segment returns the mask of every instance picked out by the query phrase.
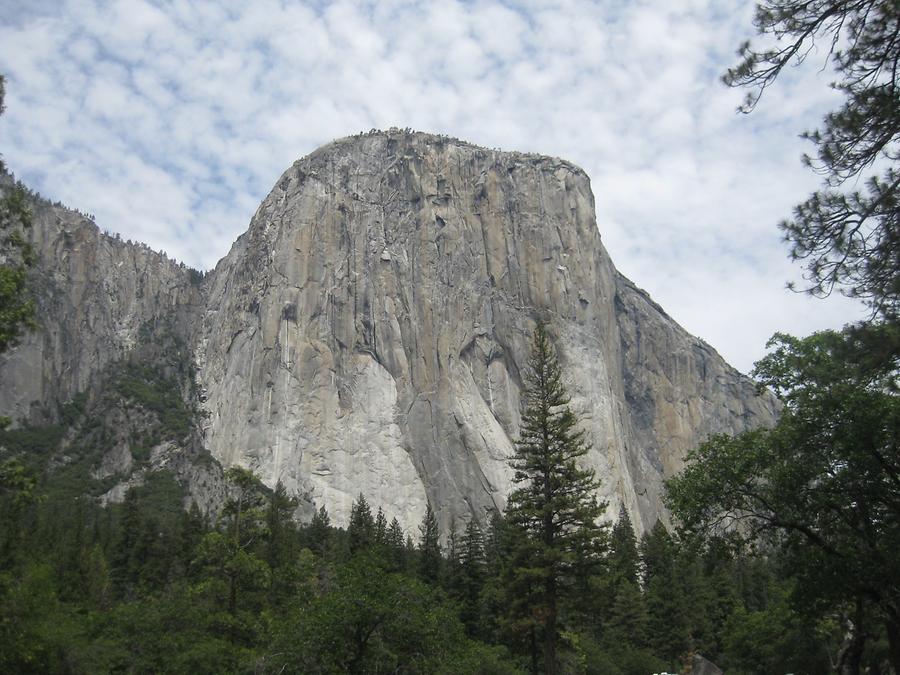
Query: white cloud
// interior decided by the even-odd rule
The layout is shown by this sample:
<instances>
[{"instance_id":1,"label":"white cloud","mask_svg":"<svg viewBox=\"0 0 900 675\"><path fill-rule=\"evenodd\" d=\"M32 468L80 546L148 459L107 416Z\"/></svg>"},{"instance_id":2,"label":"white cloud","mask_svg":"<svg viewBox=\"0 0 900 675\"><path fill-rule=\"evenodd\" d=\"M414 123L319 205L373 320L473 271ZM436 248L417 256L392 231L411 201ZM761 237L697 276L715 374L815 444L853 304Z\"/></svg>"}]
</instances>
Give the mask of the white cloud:
<instances>
[{"instance_id":1,"label":"white cloud","mask_svg":"<svg viewBox=\"0 0 900 675\"><path fill-rule=\"evenodd\" d=\"M786 73L753 116L734 115L743 93L725 89L718 80L750 28L752 0L685 0L681 2L590 3L571 0L431 2L341 0L322 3L197 0L63 0L32 3L24 13L0 2L0 69L8 76L7 113L0 121L0 149L11 168L43 194L97 215L99 224L199 267L211 268L241 232L274 180L292 161L331 139L375 127L400 126L451 134L482 145L562 156L582 166L593 180L602 237L617 265L691 331L708 340L739 368L747 370L775 329L801 333L855 319L859 312L847 301L816 302L784 291L784 281L800 272L788 262L775 225L817 182L798 162L805 144L796 137L836 103L816 65Z\"/></svg>"}]
</instances>

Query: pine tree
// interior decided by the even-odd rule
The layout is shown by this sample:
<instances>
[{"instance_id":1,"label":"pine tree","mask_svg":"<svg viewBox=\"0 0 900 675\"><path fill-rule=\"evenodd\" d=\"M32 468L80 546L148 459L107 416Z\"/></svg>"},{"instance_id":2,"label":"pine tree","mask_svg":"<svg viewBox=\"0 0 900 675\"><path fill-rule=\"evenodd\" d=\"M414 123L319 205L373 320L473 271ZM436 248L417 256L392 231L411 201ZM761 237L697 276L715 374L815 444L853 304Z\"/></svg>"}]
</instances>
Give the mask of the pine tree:
<instances>
[{"instance_id":1,"label":"pine tree","mask_svg":"<svg viewBox=\"0 0 900 675\"><path fill-rule=\"evenodd\" d=\"M794 209L794 217L780 224L792 258L805 263L810 294L826 296L836 289L849 296L865 299L875 313L895 324L900 318L900 217L900 168L896 146L900 128L900 118L897 93L900 82L897 39L900 5L895 0L856 0L852 2L793 0L762 0L757 3L754 24L761 35L773 38L759 50L746 41L739 50L741 62L722 77L727 85L749 88L743 111L749 113L786 67L798 65L809 57L831 60L835 75L829 86L844 95L843 106L825 116L821 128L802 134L816 146L814 156L804 155L804 162L824 178L823 187Z\"/></svg>"},{"instance_id":2,"label":"pine tree","mask_svg":"<svg viewBox=\"0 0 900 675\"><path fill-rule=\"evenodd\" d=\"M192 501L189 510L181 514L179 530L178 557L180 564L184 571L186 576L191 576L191 565L195 550L207 528L206 521L196 502Z\"/></svg>"},{"instance_id":3,"label":"pine tree","mask_svg":"<svg viewBox=\"0 0 900 675\"><path fill-rule=\"evenodd\" d=\"M629 515L623 503L620 510L618 519L612 530L610 541L610 555L609 562L610 572L614 579L637 585L639 570L639 558L635 533Z\"/></svg>"},{"instance_id":4,"label":"pine tree","mask_svg":"<svg viewBox=\"0 0 900 675\"><path fill-rule=\"evenodd\" d=\"M420 529L420 542L419 546L420 558L420 576L426 583L435 584L439 581L441 566L441 554L439 540L439 528L430 503L426 507L426 511Z\"/></svg>"},{"instance_id":5,"label":"pine tree","mask_svg":"<svg viewBox=\"0 0 900 675\"><path fill-rule=\"evenodd\" d=\"M115 591L121 597L133 599L139 577L141 533L144 529L144 521L142 517L137 492L133 487L126 492L123 504L122 518L119 527L119 531L111 555L111 576Z\"/></svg>"},{"instance_id":6,"label":"pine tree","mask_svg":"<svg viewBox=\"0 0 900 675\"><path fill-rule=\"evenodd\" d=\"M561 605L568 599L579 575L586 574L602 544L605 530L595 522L605 511L605 504L598 502L594 493L599 486L593 471L580 468L577 463L590 450L585 431L578 428L579 420L570 407L556 355L545 327L540 322L536 328L526 382L519 438L511 464L515 471L515 482L520 486L510 496L507 517L511 525L522 533L520 546L514 558L509 582L524 589L536 588L536 596L529 598L529 615L520 627L531 625L537 638L543 642L544 672L557 673L557 644L561 628L559 618ZM533 664L537 658L533 649Z\"/></svg>"},{"instance_id":7,"label":"pine tree","mask_svg":"<svg viewBox=\"0 0 900 675\"><path fill-rule=\"evenodd\" d=\"M350 520L347 531L349 540L351 554L369 548L373 542L374 530L374 522L370 508L363 494L360 493L358 499L351 506Z\"/></svg>"},{"instance_id":8,"label":"pine tree","mask_svg":"<svg viewBox=\"0 0 900 675\"><path fill-rule=\"evenodd\" d=\"M610 537L610 549L606 564L606 572L600 583L599 602L595 602L595 607L600 604L599 610L594 612L594 627L602 626L603 641L611 646L626 644L636 647L642 644L639 634L643 636L643 627L646 622L645 609L639 585L640 563L636 539L629 515L623 504L620 508L618 519L613 527Z\"/></svg>"},{"instance_id":9,"label":"pine tree","mask_svg":"<svg viewBox=\"0 0 900 675\"><path fill-rule=\"evenodd\" d=\"M229 588L228 607L229 614L236 615L238 608L238 594L241 589L252 587L255 583L248 579L257 573L256 569L262 566L249 549L256 538L260 517L259 508L263 503L259 480L252 471L234 465L225 472L229 487L229 497L222 512L229 518L229 534L226 549L227 561L225 565Z\"/></svg>"},{"instance_id":10,"label":"pine tree","mask_svg":"<svg viewBox=\"0 0 900 675\"><path fill-rule=\"evenodd\" d=\"M673 663L685 654L690 647L691 629L688 616L687 599L676 573L677 550L675 543L662 522L658 521L650 532L646 533L642 539L640 547L647 612L648 641L654 652Z\"/></svg>"},{"instance_id":11,"label":"pine tree","mask_svg":"<svg viewBox=\"0 0 900 675\"><path fill-rule=\"evenodd\" d=\"M483 540L483 545L486 565L492 574L499 575L502 567L509 555L513 539L508 522L503 513L496 511L492 511Z\"/></svg>"},{"instance_id":12,"label":"pine tree","mask_svg":"<svg viewBox=\"0 0 900 675\"><path fill-rule=\"evenodd\" d=\"M296 564L297 546L296 529L293 519L293 513L297 506L297 500L289 496L283 484L279 479L269 501L265 516L266 526L265 559L272 572L269 593L272 604L284 603L291 596L296 580Z\"/></svg>"},{"instance_id":13,"label":"pine tree","mask_svg":"<svg viewBox=\"0 0 900 675\"><path fill-rule=\"evenodd\" d=\"M292 516L298 500L289 496L283 484L279 479L270 498L266 512L266 561L273 570L288 565L294 556L295 528Z\"/></svg>"},{"instance_id":14,"label":"pine tree","mask_svg":"<svg viewBox=\"0 0 900 675\"><path fill-rule=\"evenodd\" d=\"M480 528L474 518L468 522L461 541L459 558L460 570L461 612L460 616L470 636L479 638L481 619L481 594L484 586L487 573L485 559L483 536Z\"/></svg>"},{"instance_id":15,"label":"pine tree","mask_svg":"<svg viewBox=\"0 0 900 675\"><path fill-rule=\"evenodd\" d=\"M323 555L328 547L330 532L330 520L329 515L324 504L314 514L307 531L307 535L310 549L319 555Z\"/></svg>"},{"instance_id":16,"label":"pine tree","mask_svg":"<svg viewBox=\"0 0 900 675\"><path fill-rule=\"evenodd\" d=\"M447 554L444 560L443 571L443 587L447 589L451 596L457 598L461 597L461 588L462 584L460 560L461 550L460 552L461 541L456 522L455 515L451 519L450 529L447 540Z\"/></svg>"},{"instance_id":17,"label":"pine tree","mask_svg":"<svg viewBox=\"0 0 900 675\"><path fill-rule=\"evenodd\" d=\"M484 609L483 622L483 632L485 636L498 639L510 614L506 596L507 574L511 566L508 564L510 545L509 527L502 513L493 510L483 540L486 576L481 596Z\"/></svg>"},{"instance_id":18,"label":"pine tree","mask_svg":"<svg viewBox=\"0 0 900 675\"><path fill-rule=\"evenodd\" d=\"M643 647L645 643L647 623L647 613L644 599L637 584L629 581L622 581L618 586L604 621L603 639L605 644L614 648L629 647L633 649Z\"/></svg>"},{"instance_id":19,"label":"pine tree","mask_svg":"<svg viewBox=\"0 0 900 675\"><path fill-rule=\"evenodd\" d=\"M387 543L387 522L382 508L379 506L375 520L374 529L374 539L377 546L382 547Z\"/></svg>"},{"instance_id":20,"label":"pine tree","mask_svg":"<svg viewBox=\"0 0 900 675\"><path fill-rule=\"evenodd\" d=\"M407 563L407 553L405 545L405 536L403 530L395 516L391 522L386 535L386 543L388 560L392 571L402 571L406 569Z\"/></svg>"}]
</instances>

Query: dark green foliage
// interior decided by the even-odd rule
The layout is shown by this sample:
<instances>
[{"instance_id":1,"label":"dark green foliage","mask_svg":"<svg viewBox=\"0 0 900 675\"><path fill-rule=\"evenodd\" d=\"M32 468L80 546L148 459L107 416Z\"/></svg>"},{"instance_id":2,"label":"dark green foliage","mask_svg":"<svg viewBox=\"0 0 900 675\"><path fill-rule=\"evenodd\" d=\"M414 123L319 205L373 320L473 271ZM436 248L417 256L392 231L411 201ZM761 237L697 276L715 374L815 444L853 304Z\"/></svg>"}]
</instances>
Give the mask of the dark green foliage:
<instances>
[{"instance_id":1,"label":"dark green foliage","mask_svg":"<svg viewBox=\"0 0 900 675\"><path fill-rule=\"evenodd\" d=\"M36 488L36 480L19 459L10 459L0 463L0 499L10 506L20 507L37 499Z\"/></svg>"},{"instance_id":2,"label":"dark green foliage","mask_svg":"<svg viewBox=\"0 0 900 675\"><path fill-rule=\"evenodd\" d=\"M293 513L297 506L297 500L289 496L282 482L278 481L274 490L269 497L265 513L266 560L270 567L274 569L285 566L290 563L296 553L294 546L296 530L293 519Z\"/></svg>"},{"instance_id":3,"label":"dark green foliage","mask_svg":"<svg viewBox=\"0 0 900 675\"><path fill-rule=\"evenodd\" d=\"M640 559L638 555L637 542L631 521L627 511L623 504L620 509L618 520L612 529L610 540L609 573L615 579L635 585L638 581Z\"/></svg>"},{"instance_id":4,"label":"dark green foliage","mask_svg":"<svg viewBox=\"0 0 900 675\"><path fill-rule=\"evenodd\" d=\"M29 506L40 500L40 496L37 491L37 479L18 459L10 459L0 462L0 511L3 515L3 520L0 520L0 570L8 568L20 554L27 534L23 520Z\"/></svg>"},{"instance_id":5,"label":"dark green foliage","mask_svg":"<svg viewBox=\"0 0 900 675\"><path fill-rule=\"evenodd\" d=\"M379 505L374 524L374 529L373 533L374 541L377 547L383 547L387 542L387 521L382 509Z\"/></svg>"},{"instance_id":6,"label":"dark green foliage","mask_svg":"<svg viewBox=\"0 0 900 675\"><path fill-rule=\"evenodd\" d=\"M686 597L677 568L678 548L662 522L657 522L651 531L643 537L640 548L647 617L647 632L649 645L654 652L671 663L675 663L690 650L691 643L691 627L687 604L694 600Z\"/></svg>"},{"instance_id":7,"label":"dark green foliage","mask_svg":"<svg viewBox=\"0 0 900 675\"><path fill-rule=\"evenodd\" d=\"M645 598L637 584L629 581L622 581L616 586L612 601L604 617L603 642L610 647L627 647L633 649L640 648L648 644L648 617Z\"/></svg>"},{"instance_id":8,"label":"dark green foliage","mask_svg":"<svg viewBox=\"0 0 900 675\"><path fill-rule=\"evenodd\" d=\"M359 497L351 506L350 522L347 530L351 554L370 548L374 542L374 531L375 525L370 508L363 494L361 492Z\"/></svg>"},{"instance_id":9,"label":"dark green foliage","mask_svg":"<svg viewBox=\"0 0 900 675\"><path fill-rule=\"evenodd\" d=\"M193 268L189 268L188 272L190 283L195 286L201 286L204 279L204 272L197 270Z\"/></svg>"},{"instance_id":10,"label":"dark green foliage","mask_svg":"<svg viewBox=\"0 0 900 675\"><path fill-rule=\"evenodd\" d=\"M275 489L270 495L265 510L264 548L263 558L270 570L269 604L278 606L291 596L299 580L295 563L299 553L297 530L293 520L293 515L297 505L297 499L289 497L283 484L279 480Z\"/></svg>"},{"instance_id":11,"label":"dark green foliage","mask_svg":"<svg viewBox=\"0 0 900 675\"><path fill-rule=\"evenodd\" d=\"M65 431L65 427L54 425L36 426L27 425L14 429L0 430L0 447L4 448L9 454L15 457L27 467L33 470L42 468L52 452L57 448Z\"/></svg>"},{"instance_id":12,"label":"dark green foliage","mask_svg":"<svg viewBox=\"0 0 900 675\"><path fill-rule=\"evenodd\" d=\"M605 530L596 522L606 508L594 496L599 484L593 472L579 467L578 462L588 451L585 432L578 428L579 421L570 407L556 355L545 327L539 323L536 328L526 383L520 431L512 463L518 488L510 495L507 516L510 526L517 531L518 546L510 561L508 584L512 587L510 628L524 634L536 634L543 645L543 668L550 673L557 671L556 652L560 629L559 618L566 601L576 588L586 588L578 582L585 579L597 565L605 540Z\"/></svg>"},{"instance_id":13,"label":"dark green foliage","mask_svg":"<svg viewBox=\"0 0 900 675\"><path fill-rule=\"evenodd\" d=\"M314 552L320 555L324 554L328 548L330 536L330 519L327 510L323 504L314 514L306 533L308 540L308 547Z\"/></svg>"},{"instance_id":14,"label":"dark green foliage","mask_svg":"<svg viewBox=\"0 0 900 675\"><path fill-rule=\"evenodd\" d=\"M900 136L900 71L897 67L897 34L900 27L900 6L892 0L862 0L851 2L828 0L766 0L757 5L755 25L760 35L777 37L761 50L752 49L748 41L740 48L741 63L727 72L723 79L728 85L750 88L743 110L747 113L755 107L764 90L775 81L786 66L825 52L838 76L832 87L844 94L844 106L826 116L821 128L803 135L816 146L815 158L804 157L805 162L826 178L823 188L794 209L794 218L780 224L786 240L790 243L792 259L804 261L810 283L809 293L826 296L836 287L846 294L867 300L874 312L889 320L897 320L900 309L900 219L900 174L897 170L897 143Z\"/></svg>"},{"instance_id":15,"label":"dark green foliage","mask_svg":"<svg viewBox=\"0 0 900 675\"><path fill-rule=\"evenodd\" d=\"M460 574L459 592L461 609L460 617L469 635L473 637L482 637L485 632L483 626L483 613L482 592L484 588L488 572L486 564L483 537L481 530L476 521L473 519L468 522L461 541L459 558Z\"/></svg>"},{"instance_id":16,"label":"dark green foliage","mask_svg":"<svg viewBox=\"0 0 900 675\"><path fill-rule=\"evenodd\" d=\"M228 595L227 608L231 616L237 615L239 598L246 592L258 591L270 585L271 568L252 549L252 545L263 538L263 508L265 488L251 471L234 465L225 474L229 489L229 496L222 511L226 519L226 533L212 532L201 540L198 557L212 573L211 582L227 582Z\"/></svg>"},{"instance_id":17,"label":"dark green foliage","mask_svg":"<svg viewBox=\"0 0 900 675\"><path fill-rule=\"evenodd\" d=\"M59 602L55 575L51 566L34 561L18 574L0 573L0 671L8 673L44 673L65 672L67 667L67 653L75 643L84 642L84 628L79 625L72 607L66 606Z\"/></svg>"},{"instance_id":18,"label":"dark green foliage","mask_svg":"<svg viewBox=\"0 0 900 675\"><path fill-rule=\"evenodd\" d=\"M584 635L570 635L571 651L567 657L568 663L564 663L564 672L583 672L587 675L644 675L666 671L665 662L646 650L630 648L626 643L613 644L604 646Z\"/></svg>"},{"instance_id":19,"label":"dark green foliage","mask_svg":"<svg viewBox=\"0 0 900 675\"><path fill-rule=\"evenodd\" d=\"M36 318L36 307L27 286L28 270L34 262L34 252L22 233L31 227L31 213L27 203L27 193L22 186L16 185L0 193L0 256L4 261L0 268L0 353L17 344L26 330L34 329L37 325Z\"/></svg>"},{"instance_id":20,"label":"dark green foliage","mask_svg":"<svg viewBox=\"0 0 900 675\"><path fill-rule=\"evenodd\" d=\"M826 672L839 662L887 672L887 606L861 591L874 574L795 544L784 532L743 547L756 525L709 539L699 525L671 534L660 523L643 537L639 556L633 528L624 509L609 537L593 522L601 506L577 496L596 483L576 462L585 448L563 397L531 393L517 465L522 489L511 501L509 517L493 512L484 534L473 517L442 554L437 519L429 504L419 532L419 546L379 508L375 516L362 496L354 503L348 532L331 526L323 505L308 526L298 528L292 519L297 504L280 483L269 491L248 470L228 470L228 501L222 513L205 517L194 504L185 512L185 493L173 473L144 470L123 504L100 507L96 498L122 477L99 480L91 475L100 458L123 437L138 456L160 439L176 440L183 429L165 413L181 406L190 415L190 373L163 327L147 326L145 338L161 337L155 373L121 362L107 380L106 393L80 396L45 418L52 424L0 430L3 462L0 466L0 672L389 672L510 673L556 667L561 672L641 674L680 669L684 655L696 650L733 673ZM829 474L806 484L805 499L848 496L844 517L816 525L822 536L835 534L842 551L854 550L872 564L891 555L848 527L859 510L888 515L895 506L890 448L896 390L884 368L896 368L891 329L882 325L808 343L787 341L758 372L785 400L788 431L758 432L780 439L710 464L716 476L777 469L793 480L814 466L826 466L843 480L831 483ZM546 658L548 584L555 577L557 619L555 657ZM854 450L829 463L813 462L816 446L799 433L814 430L817 443ZM559 370L547 341L544 387L560 392ZM700 504L714 489L697 480L685 504ZM549 467L549 484L563 489L541 503L541 467ZM562 519L549 544L542 529L547 515ZM889 542L894 524L885 518L869 524ZM803 468L787 471L790 452L806 458ZM780 450L762 462L753 452ZM853 442L842 424L869 425L853 429ZM880 591L890 591L892 579L885 574ZM838 578L845 569L857 574L854 580ZM769 481L768 488L798 485Z\"/></svg>"},{"instance_id":21,"label":"dark green foliage","mask_svg":"<svg viewBox=\"0 0 900 675\"><path fill-rule=\"evenodd\" d=\"M158 415L161 426L159 440L165 439L182 440L190 431L192 420L192 411L184 402L179 384L175 378L162 375L158 369L152 366L128 362L123 367L114 384L116 392L126 399Z\"/></svg>"},{"instance_id":22,"label":"dark green foliage","mask_svg":"<svg viewBox=\"0 0 900 675\"><path fill-rule=\"evenodd\" d=\"M828 654L822 641L817 638L815 624L795 613L790 607L787 589L784 584L770 586L773 596L763 609L751 612L739 606L729 617L724 627L724 639L723 652L727 655L720 664L730 672L763 674L778 672L829 672Z\"/></svg>"},{"instance_id":23,"label":"dark green foliage","mask_svg":"<svg viewBox=\"0 0 900 675\"><path fill-rule=\"evenodd\" d=\"M0 258L3 262L0 266L0 354L18 344L24 333L37 327L35 303L28 288L28 269L34 264L34 251L23 235L32 225L32 215L27 201L28 193L24 185L16 184L2 191L0 195ZM4 112L5 80L0 74L0 116ZM6 173L5 165L0 158L0 177Z\"/></svg>"},{"instance_id":24,"label":"dark green foliage","mask_svg":"<svg viewBox=\"0 0 900 675\"><path fill-rule=\"evenodd\" d=\"M386 535L386 553L391 571L405 571L409 568L408 561L409 558L407 548L405 544L405 535L396 517L392 519Z\"/></svg>"},{"instance_id":25,"label":"dark green foliage","mask_svg":"<svg viewBox=\"0 0 900 675\"><path fill-rule=\"evenodd\" d=\"M272 671L343 673L348 672L419 672L436 673L485 672L482 668L490 668L490 662L477 662L486 654L497 664L497 654L468 641L458 620L451 609L428 587L408 577L379 570L379 560L364 553L338 568L334 586L316 598L310 605L294 615L277 640L275 653L265 665ZM514 672L508 666L498 672Z\"/></svg>"},{"instance_id":26,"label":"dark green foliage","mask_svg":"<svg viewBox=\"0 0 900 675\"><path fill-rule=\"evenodd\" d=\"M379 672L514 673L530 661L529 635L497 629L509 620L508 601L523 587L508 574L521 551L516 534L496 513L485 538L473 519L458 540L459 572L451 602L438 584L423 584L416 566L409 573L406 561L411 554L396 518L386 530L386 545L362 547L351 555L347 544L321 546L321 554L302 546L346 538L346 532L330 528L325 510L317 512L318 525L297 530L288 518L294 504L283 489L265 490L249 471L229 470L229 505L213 526L194 508L182 512L184 496L173 477L163 474L128 492L125 503L104 509L86 498L59 508L55 499L25 502L24 518L35 525L23 551L0 570L0 670L7 672ZM634 674L676 669L679 660L662 656L675 650L650 632L649 605L666 635L681 624L682 643L705 648L704 654L735 672L763 672L760 668L791 667L796 672L822 672L823 657L836 651L842 627L837 618L819 625L801 617L785 601L792 587L776 581L781 573L766 559L733 558L729 548L709 545L702 554L658 527L642 545L650 587L644 590L620 578L614 602L603 611L603 635L593 635L571 614L560 636L558 660L562 672ZM665 577L688 606L671 606L656 579ZM706 637L712 617L723 633L717 642Z\"/></svg>"},{"instance_id":27,"label":"dark green foliage","mask_svg":"<svg viewBox=\"0 0 900 675\"><path fill-rule=\"evenodd\" d=\"M440 534L436 519L429 503L426 507L426 512L419 528L420 536L418 551L419 551L419 571L421 579L426 583L434 585L438 582L441 573L442 559L439 538Z\"/></svg>"},{"instance_id":28,"label":"dark green foliage","mask_svg":"<svg viewBox=\"0 0 900 675\"><path fill-rule=\"evenodd\" d=\"M900 397L896 394L897 353L872 368L871 355L858 352L860 331L895 332L896 328L882 326L819 333L802 340L778 334L770 344L776 349L756 365L756 376L779 395L786 406L776 428L745 433L736 437L715 436L691 454L688 468L668 484L668 502L687 530L703 535L726 532L733 541L761 542L777 552L796 582L795 599L813 615L839 611L860 601L873 604L867 621L883 623L893 649L891 659L900 668L900 454L897 450L900 431Z\"/></svg>"}]
</instances>

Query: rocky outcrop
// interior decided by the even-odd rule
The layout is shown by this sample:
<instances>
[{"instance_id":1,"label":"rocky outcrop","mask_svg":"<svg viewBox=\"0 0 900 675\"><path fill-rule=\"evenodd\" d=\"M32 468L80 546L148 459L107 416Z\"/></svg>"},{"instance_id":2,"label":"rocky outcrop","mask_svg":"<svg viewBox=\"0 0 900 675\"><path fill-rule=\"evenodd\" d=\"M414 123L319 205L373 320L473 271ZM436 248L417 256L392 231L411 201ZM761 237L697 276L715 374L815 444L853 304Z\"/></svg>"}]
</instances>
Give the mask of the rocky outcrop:
<instances>
[{"instance_id":1,"label":"rocky outcrop","mask_svg":"<svg viewBox=\"0 0 900 675\"><path fill-rule=\"evenodd\" d=\"M55 309L42 330L0 361L0 411L21 416L33 401L62 400L85 387L104 362L128 350L141 326L168 317L191 347L205 413L203 443L218 461L250 467L269 486L280 480L310 508L325 503L335 524L346 524L351 503L358 493L413 532L430 500L445 530L451 519L484 518L491 509L502 509L513 482L507 462L518 430L522 377L536 319L545 320L560 356L566 383L593 445L586 462L596 469L612 514L624 502L640 532L665 513L660 501L661 482L680 468L685 452L713 432L736 431L773 422L774 400L756 396L752 383L728 366L709 346L684 332L637 287L617 273L600 240L589 179L580 169L560 159L487 150L441 136L391 131L339 140L300 160L283 174L230 252L200 286L195 275L148 250L112 240L69 212L47 207L33 233L47 278L41 305Z\"/></svg>"},{"instance_id":2,"label":"rocky outcrop","mask_svg":"<svg viewBox=\"0 0 900 675\"><path fill-rule=\"evenodd\" d=\"M716 665L699 654L692 655L690 675L723 675L723 671Z\"/></svg>"},{"instance_id":3,"label":"rocky outcrop","mask_svg":"<svg viewBox=\"0 0 900 675\"><path fill-rule=\"evenodd\" d=\"M589 179L579 168L559 159L493 151L433 135L388 132L340 140L293 164L259 208L248 229L212 274L206 315L197 342L197 360L208 396L208 447L221 461L249 466L270 485L279 480L314 503L325 503L337 523L346 522L351 502L360 492L412 530L431 500L445 529L452 517L482 519L489 510L503 508L513 478L507 462L518 427L522 375L536 318L545 319L554 337L572 399L594 443L587 462L597 470L612 514L623 500L641 530L661 515L660 483L680 467L686 451L714 431L736 431L772 421L772 401L755 396L752 384L722 361L710 347L685 333L639 290L617 273L600 240Z\"/></svg>"},{"instance_id":4,"label":"rocky outcrop","mask_svg":"<svg viewBox=\"0 0 900 675\"><path fill-rule=\"evenodd\" d=\"M53 404L70 400L75 394L90 388L104 367L127 354L138 342L140 330L148 330L163 320L178 324L180 333L188 334L189 316L199 314L203 302L197 273L140 244L133 244L105 234L85 216L63 207L37 199L31 201L32 225L25 234L35 250L37 262L29 285L37 302L39 330L27 334L19 346L0 355L0 413L16 419L28 417ZM0 190L11 188L11 180L6 176L0 183Z\"/></svg>"}]
</instances>

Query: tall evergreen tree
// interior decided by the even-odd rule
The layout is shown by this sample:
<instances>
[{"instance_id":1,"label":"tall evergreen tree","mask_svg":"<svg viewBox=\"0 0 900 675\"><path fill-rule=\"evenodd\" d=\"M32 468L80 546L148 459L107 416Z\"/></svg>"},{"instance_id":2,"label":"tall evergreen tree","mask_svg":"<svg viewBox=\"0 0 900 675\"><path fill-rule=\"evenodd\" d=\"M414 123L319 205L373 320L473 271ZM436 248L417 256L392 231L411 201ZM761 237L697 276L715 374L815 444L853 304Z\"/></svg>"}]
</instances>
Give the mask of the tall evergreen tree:
<instances>
[{"instance_id":1,"label":"tall evergreen tree","mask_svg":"<svg viewBox=\"0 0 900 675\"><path fill-rule=\"evenodd\" d=\"M675 543L662 522L658 521L652 529L643 536L640 547L647 613L648 642L656 654L674 663L687 652L690 646L691 630L683 588L676 574L677 551Z\"/></svg>"},{"instance_id":2,"label":"tall evergreen tree","mask_svg":"<svg viewBox=\"0 0 900 675\"><path fill-rule=\"evenodd\" d=\"M224 568L228 581L228 612L233 615L237 613L239 590L257 585L256 581L247 581L255 576L262 577L259 571L264 565L252 553L250 547L256 539L260 516L259 509L263 502L259 480L250 470L233 465L225 474L229 487L229 498L226 502L223 512L228 518L229 536L221 550L224 554Z\"/></svg>"},{"instance_id":3,"label":"tall evergreen tree","mask_svg":"<svg viewBox=\"0 0 900 675\"><path fill-rule=\"evenodd\" d=\"M314 514L307 531L309 548L321 556L327 550L330 532L330 518L328 513L324 504Z\"/></svg>"},{"instance_id":4,"label":"tall evergreen tree","mask_svg":"<svg viewBox=\"0 0 900 675\"><path fill-rule=\"evenodd\" d=\"M178 560L186 576L190 576L194 551L207 528L207 523L196 502L192 500L189 510L180 514L179 525Z\"/></svg>"},{"instance_id":5,"label":"tall evergreen tree","mask_svg":"<svg viewBox=\"0 0 900 675\"><path fill-rule=\"evenodd\" d=\"M377 546L384 546L387 542L387 522L382 507L379 506L376 516L374 526L374 540Z\"/></svg>"},{"instance_id":6,"label":"tall evergreen tree","mask_svg":"<svg viewBox=\"0 0 900 675\"><path fill-rule=\"evenodd\" d=\"M370 508L363 494L361 492L358 498L351 506L351 511L349 524L347 530L351 554L369 548L373 542L374 534L374 522Z\"/></svg>"},{"instance_id":7,"label":"tall evergreen tree","mask_svg":"<svg viewBox=\"0 0 900 675\"><path fill-rule=\"evenodd\" d=\"M439 541L439 527L429 502L426 507L426 511L419 529L420 533L419 551L420 555L420 574L425 583L436 584L440 578L441 562L441 553Z\"/></svg>"},{"instance_id":8,"label":"tall evergreen tree","mask_svg":"<svg viewBox=\"0 0 900 675\"><path fill-rule=\"evenodd\" d=\"M627 581L623 581L617 587L611 604L604 619L603 641L606 645L617 648L628 647L633 649L643 647L646 639L647 616L644 598L637 584Z\"/></svg>"},{"instance_id":9,"label":"tall evergreen tree","mask_svg":"<svg viewBox=\"0 0 900 675\"><path fill-rule=\"evenodd\" d=\"M443 572L442 578L444 587L453 597L460 598L462 594L462 576L460 560L461 552L461 536L458 529L455 516L451 518L450 528L447 539L447 543L446 556L444 557Z\"/></svg>"},{"instance_id":10,"label":"tall evergreen tree","mask_svg":"<svg viewBox=\"0 0 900 675\"><path fill-rule=\"evenodd\" d=\"M600 548L604 530L596 521L604 512L605 504L598 502L594 492L600 486L593 471L579 467L578 462L590 450L585 431L578 428L579 420L570 407L556 354L544 325L538 322L527 372L520 432L511 464L515 471L515 481L519 486L510 496L507 516L512 526L522 533L521 543L510 578L512 583L539 589L530 609L532 627L543 644L544 671L551 674L558 672L557 645L561 628L559 619L561 604L567 600L579 574L584 574L585 558Z\"/></svg>"},{"instance_id":11,"label":"tall evergreen tree","mask_svg":"<svg viewBox=\"0 0 900 675\"><path fill-rule=\"evenodd\" d=\"M623 503L620 510L618 519L611 532L609 566L611 574L615 579L637 585L639 570L639 559L635 534L629 515Z\"/></svg>"},{"instance_id":12,"label":"tall evergreen tree","mask_svg":"<svg viewBox=\"0 0 900 675\"><path fill-rule=\"evenodd\" d=\"M273 605L286 601L291 594L296 580L297 533L293 518L294 511L297 506L297 500L289 495L280 479L269 499L265 514L266 527L264 557L271 571L269 594Z\"/></svg>"},{"instance_id":13,"label":"tall evergreen tree","mask_svg":"<svg viewBox=\"0 0 900 675\"><path fill-rule=\"evenodd\" d=\"M482 531L473 517L467 524L461 541L459 558L461 582L460 586L461 618L470 636L479 637L480 633L481 603L481 595L484 585L487 572L485 562L485 555Z\"/></svg>"},{"instance_id":14,"label":"tall evergreen tree","mask_svg":"<svg viewBox=\"0 0 900 675\"><path fill-rule=\"evenodd\" d=\"M111 576L115 591L120 597L132 599L134 595L139 576L141 532L144 530L137 490L130 488L125 495L118 536L114 543L111 555Z\"/></svg>"},{"instance_id":15,"label":"tall evergreen tree","mask_svg":"<svg viewBox=\"0 0 900 675\"><path fill-rule=\"evenodd\" d=\"M643 646L646 626L646 610L639 584L640 572L640 561L636 539L630 518L623 504L620 509L618 519L613 527L610 537L610 547L605 573L599 583L601 589L599 602L595 603L599 608L594 617L594 625L601 625L604 644L614 647L638 648Z\"/></svg>"},{"instance_id":16,"label":"tall evergreen tree","mask_svg":"<svg viewBox=\"0 0 900 675\"><path fill-rule=\"evenodd\" d=\"M388 560L393 571L400 571L406 569L407 553L405 543L405 536L403 530L395 516L391 522L386 535L386 544Z\"/></svg>"},{"instance_id":17,"label":"tall evergreen tree","mask_svg":"<svg viewBox=\"0 0 900 675\"><path fill-rule=\"evenodd\" d=\"M294 555L295 529L293 518L293 512L297 505L296 499L289 496L283 483L279 480L268 502L265 516L266 524L266 561L273 570L280 567L287 565Z\"/></svg>"}]
</instances>

